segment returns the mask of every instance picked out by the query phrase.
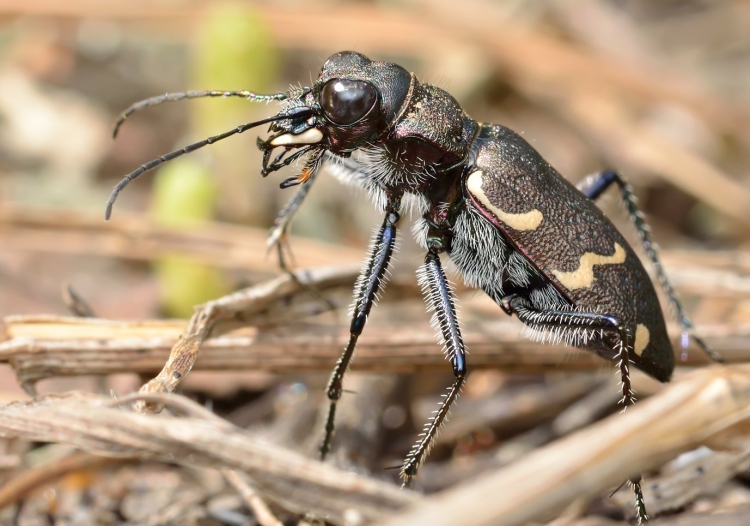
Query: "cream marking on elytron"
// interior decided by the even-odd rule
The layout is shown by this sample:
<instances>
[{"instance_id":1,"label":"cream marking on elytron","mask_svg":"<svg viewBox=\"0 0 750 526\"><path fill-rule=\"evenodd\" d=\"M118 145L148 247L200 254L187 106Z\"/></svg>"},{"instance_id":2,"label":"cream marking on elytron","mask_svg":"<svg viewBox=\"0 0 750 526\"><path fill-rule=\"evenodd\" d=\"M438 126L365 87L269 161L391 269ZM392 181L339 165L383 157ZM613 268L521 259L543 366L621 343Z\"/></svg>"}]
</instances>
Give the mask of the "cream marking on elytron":
<instances>
[{"instance_id":1,"label":"cream marking on elytron","mask_svg":"<svg viewBox=\"0 0 750 526\"><path fill-rule=\"evenodd\" d=\"M480 201L484 207L504 223L515 230L522 231L533 231L540 225L543 219L543 215L540 211L535 209L525 213L519 213L517 214L504 212L491 203L482 188L482 171L475 171L467 178L467 188L471 194L475 196Z\"/></svg>"},{"instance_id":2,"label":"cream marking on elytron","mask_svg":"<svg viewBox=\"0 0 750 526\"><path fill-rule=\"evenodd\" d=\"M650 341L650 332L646 326L642 324L638 324L636 329L634 345L633 349L636 355L640 356L643 351L648 345Z\"/></svg>"},{"instance_id":3,"label":"cream marking on elytron","mask_svg":"<svg viewBox=\"0 0 750 526\"><path fill-rule=\"evenodd\" d=\"M297 135L292 135L291 133L287 133L273 139L270 143L273 146L283 146L303 144L315 144L319 142L323 139L323 134L318 128L311 128Z\"/></svg>"},{"instance_id":4,"label":"cream marking on elytron","mask_svg":"<svg viewBox=\"0 0 750 526\"><path fill-rule=\"evenodd\" d=\"M605 256L590 252L584 253L580 260L578 269L568 272L553 270L551 272L564 287L569 290L574 290L584 288L589 288L593 283L595 279L593 269L594 265L615 264L620 264L624 262L626 258L626 252L620 244L614 243L615 253L610 256Z\"/></svg>"}]
</instances>

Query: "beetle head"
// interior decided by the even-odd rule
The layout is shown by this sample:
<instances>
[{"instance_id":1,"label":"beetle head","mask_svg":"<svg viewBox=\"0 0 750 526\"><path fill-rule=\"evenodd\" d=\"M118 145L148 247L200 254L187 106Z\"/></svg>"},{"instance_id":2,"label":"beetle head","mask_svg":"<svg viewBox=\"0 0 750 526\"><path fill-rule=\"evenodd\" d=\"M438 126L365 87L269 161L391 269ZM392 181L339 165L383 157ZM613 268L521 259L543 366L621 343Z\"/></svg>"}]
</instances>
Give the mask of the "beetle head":
<instances>
[{"instance_id":1,"label":"beetle head","mask_svg":"<svg viewBox=\"0 0 750 526\"><path fill-rule=\"evenodd\" d=\"M282 105L281 111L274 116L241 125L226 132L186 146L144 164L126 176L116 185L108 201L105 217L109 218L114 203L120 191L134 179L167 161L266 123L271 123L271 136L264 140L258 138L257 145L264 153L261 173L265 176L309 154L301 175L286 180L280 185L284 188L305 182L312 174L326 151L342 156L348 156L353 151L377 139L391 127L404 107L412 88L413 78L408 72L395 64L371 61L361 54L350 52L341 52L330 57L325 63L319 77L312 88L292 88L289 92L265 95L247 91L192 91L168 94L143 100L132 105L121 114L114 127L113 138L129 115L142 109L171 101L205 97L239 97L258 102L279 101ZM282 148L281 153L272 158L273 151L278 147Z\"/></svg>"},{"instance_id":2,"label":"beetle head","mask_svg":"<svg viewBox=\"0 0 750 526\"><path fill-rule=\"evenodd\" d=\"M264 175L285 165L281 155L272 160L271 151L276 147L283 147L288 151L295 147L318 151L320 155L326 150L338 155L347 156L356 149L376 141L386 133L397 119L408 98L412 83L412 75L396 64L372 61L363 55L353 52L340 52L330 57L325 63L313 87L300 90L298 94L292 93L283 103L280 119L274 122L270 129L272 135L266 140L258 140L258 147L264 151Z\"/></svg>"}]
</instances>

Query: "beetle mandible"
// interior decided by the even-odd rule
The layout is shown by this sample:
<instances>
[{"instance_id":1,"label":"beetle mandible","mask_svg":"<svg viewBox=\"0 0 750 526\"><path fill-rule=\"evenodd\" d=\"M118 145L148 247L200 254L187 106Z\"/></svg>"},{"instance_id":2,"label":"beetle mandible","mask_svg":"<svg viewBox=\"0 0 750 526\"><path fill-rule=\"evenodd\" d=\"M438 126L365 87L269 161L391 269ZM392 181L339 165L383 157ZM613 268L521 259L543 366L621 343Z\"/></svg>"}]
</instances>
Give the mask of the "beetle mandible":
<instances>
[{"instance_id":1,"label":"beetle mandible","mask_svg":"<svg viewBox=\"0 0 750 526\"><path fill-rule=\"evenodd\" d=\"M633 248L593 202L611 185L617 185L649 259L683 329L683 353L691 336L715 361L721 358L697 337L660 264L649 232L629 186L616 172L606 171L574 187L517 134L504 126L480 123L466 115L452 96L393 63L372 61L358 52L340 52L328 58L313 86L265 96L247 91L211 91L168 94L136 103L121 115L114 132L131 113L151 105L187 98L233 96L259 101L279 101L282 109L275 115L171 152L140 167L117 184L107 205L107 219L116 196L129 181L171 159L268 122L270 137L256 141L263 154L263 176L303 159L302 173L281 183L282 188L304 185L278 217L270 242L278 243L324 162L340 178L366 188L386 217L371 241L369 255L355 286L349 342L332 373L327 392L330 405L321 452L323 459L329 451L333 435L335 410L343 389L343 380L376 295L384 288L386 271L393 253L403 207L415 207L420 216L413 232L427 254L417 276L456 379L406 458L400 472L406 484L416 474L467 377L467 363L452 290L442 268L440 254L447 253L469 286L483 289L508 315L515 315L527 326L530 337L543 341L558 342L585 349L617 363L622 386L622 404L626 407L635 402L630 379L631 364L663 383L670 380L674 367L674 354L654 287ZM641 520L646 518L638 477L633 481Z\"/></svg>"}]
</instances>

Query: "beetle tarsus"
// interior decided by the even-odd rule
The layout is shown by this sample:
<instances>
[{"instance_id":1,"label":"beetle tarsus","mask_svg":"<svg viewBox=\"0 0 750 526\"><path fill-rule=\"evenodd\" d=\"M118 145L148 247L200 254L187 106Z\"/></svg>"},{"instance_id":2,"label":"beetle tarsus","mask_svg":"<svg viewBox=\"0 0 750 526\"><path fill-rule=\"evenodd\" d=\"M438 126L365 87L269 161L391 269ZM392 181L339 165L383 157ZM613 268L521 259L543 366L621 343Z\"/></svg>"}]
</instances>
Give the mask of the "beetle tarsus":
<instances>
[{"instance_id":1,"label":"beetle tarsus","mask_svg":"<svg viewBox=\"0 0 750 526\"><path fill-rule=\"evenodd\" d=\"M642 477L638 476L637 478L631 479L628 482L632 487L635 499L635 504L637 521L639 525L643 525L649 521L649 517L646 508L641 485Z\"/></svg>"}]
</instances>

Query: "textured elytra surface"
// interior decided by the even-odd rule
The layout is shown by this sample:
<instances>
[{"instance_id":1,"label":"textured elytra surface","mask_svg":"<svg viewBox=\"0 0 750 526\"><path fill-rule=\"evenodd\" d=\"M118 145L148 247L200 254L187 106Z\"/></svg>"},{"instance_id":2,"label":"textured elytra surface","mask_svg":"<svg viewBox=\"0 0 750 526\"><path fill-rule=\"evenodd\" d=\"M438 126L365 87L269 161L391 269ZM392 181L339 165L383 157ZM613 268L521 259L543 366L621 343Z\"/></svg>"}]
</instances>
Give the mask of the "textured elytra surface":
<instances>
[{"instance_id":1,"label":"textured elytra surface","mask_svg":"<svg viewBox=\"0 0 750 526\"><path fill-rule=\"evenodd\" d=\"M635 365L662 381L670 378L674 362L672 347L667 336L663 315L653 286L639 259L620 233L598 207L570 184L523 139L512 131L501 126L484 126L473 148L473 166L482 172L482 190L495 207L509 214L524 214L537 209L542 215L542 221L535 229L516 230L499 219L473 198L472 203L483 215L505 233L508 240L568 298L578 311L613 315L621 320L630 336L634 340L637 325L641 324L648 328L650 335L649 343L640 356L630 353ZM580 270L584 253L596 254L604 260L615 255L616 244L624 248L625 256L623 263L593 264L593 280L590 285L571 290L554 278L555 271L569 273Z\"/></svg>"}]
</instances>

